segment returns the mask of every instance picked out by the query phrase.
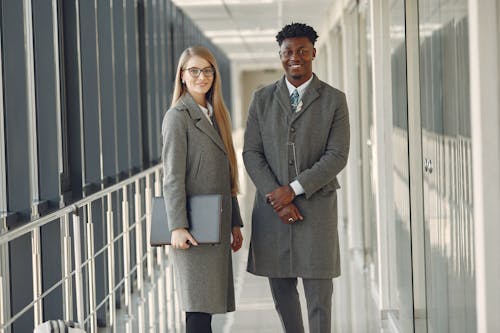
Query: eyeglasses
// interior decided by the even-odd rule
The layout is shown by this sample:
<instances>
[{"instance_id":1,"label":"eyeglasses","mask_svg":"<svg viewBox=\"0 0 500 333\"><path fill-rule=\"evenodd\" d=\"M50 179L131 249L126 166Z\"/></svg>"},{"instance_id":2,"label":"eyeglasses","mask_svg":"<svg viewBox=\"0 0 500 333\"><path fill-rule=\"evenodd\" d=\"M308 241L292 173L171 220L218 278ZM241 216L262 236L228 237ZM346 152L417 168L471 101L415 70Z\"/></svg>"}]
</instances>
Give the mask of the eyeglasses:
<instances>
[{"instance_id":1,"label":"eyeglasses","mask_svg":"<svg viewBox=\"0 0 500 333\"><path fill-rule=\"evenodd\" d=\"M203 73L205 77L212 77L215 73L215 71L213 67L207 67L202 69L195 67L190 67L190 68L183 69L186 70L190 73L191 76L195 78L199 77L201 73Z\"/></svg>"},{"instance_id":2,"label":"eyeglasses","mask_svg":"<svg viewBox=\"0 0 500 333\"><path fill-rule=\"evenodd\" d=\"M294 53L299 56L302 57L309 55L309 52L311 52L307 49L300 49L295 52L291 50L287 50L281 51L279 52L280 56L286 59L290 58L292 57Z\"/></svg>"}]
</instances>

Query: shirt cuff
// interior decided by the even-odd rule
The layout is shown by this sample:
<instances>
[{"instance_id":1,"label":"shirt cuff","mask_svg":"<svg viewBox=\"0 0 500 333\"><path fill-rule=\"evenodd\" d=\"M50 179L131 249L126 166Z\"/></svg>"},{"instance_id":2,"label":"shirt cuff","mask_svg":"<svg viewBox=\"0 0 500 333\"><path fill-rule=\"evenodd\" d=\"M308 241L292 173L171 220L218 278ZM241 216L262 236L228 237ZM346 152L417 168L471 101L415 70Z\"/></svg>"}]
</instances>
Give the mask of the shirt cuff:
<instances>
[{"instance_id":1,"label":"shirt cuff","mask_svg":"<svg viewBox=\"0 0 500 333\"><path fill-rule=\"evenodd\" d=\"M290 185L295 193L296 196L300 195L304 193L305 193L305 191L301 184L300 184L298 180L294 180Z\"/></svg>"}]
</instances>

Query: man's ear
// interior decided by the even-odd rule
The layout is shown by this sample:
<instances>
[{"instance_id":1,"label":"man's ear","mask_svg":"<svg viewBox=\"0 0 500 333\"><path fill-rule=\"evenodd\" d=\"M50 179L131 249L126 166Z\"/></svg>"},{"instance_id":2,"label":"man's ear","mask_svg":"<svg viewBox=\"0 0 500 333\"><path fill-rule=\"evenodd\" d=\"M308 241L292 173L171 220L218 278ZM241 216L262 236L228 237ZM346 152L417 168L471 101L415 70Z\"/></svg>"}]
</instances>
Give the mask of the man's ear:
<instances>
[{"instance_id":1,"label":"man's ear","mask_svg":"<svg viewBox=\"0 0 500 333\"><path fill-rule=\"evenodd\" d=\"M316 55L316 50L317 49L313 48L312 57L312 59L314 59Z\"/></svg>"}]
</instances>

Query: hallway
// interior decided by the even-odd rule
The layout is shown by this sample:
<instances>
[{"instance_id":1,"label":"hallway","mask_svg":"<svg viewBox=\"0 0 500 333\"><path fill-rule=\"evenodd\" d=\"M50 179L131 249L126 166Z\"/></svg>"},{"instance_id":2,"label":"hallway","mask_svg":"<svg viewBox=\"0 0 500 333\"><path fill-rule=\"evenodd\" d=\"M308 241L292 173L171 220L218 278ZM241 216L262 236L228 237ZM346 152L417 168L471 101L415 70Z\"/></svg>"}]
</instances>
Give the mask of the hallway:
<instances>
[{"instance_id":1,"label":"hallway","mask_svg":"<svg viewBox=\"0 0 500 333\"><path fill-rule=\"evenodd\" d=\"M242 140L254 91L282 78L287 71L286 56L275 37L287 23L300 22L313 26L318 35L312 50L289 53L311 62L312 73L320 80L346 94L351 141L346 167L336 173L338 183L337 228L340 240L341 276L334 280L332 320L335 333L481 333L500 332L500 260L500 97L500 5L498 0L21 0L0 0L0 333L27 333L50 319L77 323L88 333L183 333L183 321L167 249L149 247L152 196L162 196L162 120L173 98L178 57L188 46L199 45L209 48L216 59L223 99L229 111L239 163L240 203L244 225L244 247L233 258L237 311L213 317L214 333L282 332L266 278L246 273L251 226L250 213L255 190L241 163ZM312 157L311 165L292 171L293 161L303 161L312 150L310 145L299 151L291 139L305 127L291 127L288 137L269 131L273 148L288 155L278 161L290 168L280 184L307 174L322 158ZM306 271L321 255L309 255ZM313 110L315 99L302 110ZM310 121L315 135L318 121ZM331 182L331 177L320 174L322 180ZM328 238L314 245L331 244Z\"/></svg>"}]
</instances>

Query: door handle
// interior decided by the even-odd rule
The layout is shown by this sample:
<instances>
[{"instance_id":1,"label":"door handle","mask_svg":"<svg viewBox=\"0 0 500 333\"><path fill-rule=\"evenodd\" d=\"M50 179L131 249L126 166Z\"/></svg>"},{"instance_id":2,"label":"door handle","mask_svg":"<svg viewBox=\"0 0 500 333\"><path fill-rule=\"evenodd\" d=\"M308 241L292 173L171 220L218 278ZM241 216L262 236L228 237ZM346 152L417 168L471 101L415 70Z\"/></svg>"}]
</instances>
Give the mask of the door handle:
<instances>
[{"instance_id":1,"label":"door handle","mask_svg":"<svg viewBox=\"0 0 500 333\"><path fill-rule=\"evenodd\" d=\"M432 160L430 159L425 158L424 161L424 171L427 172L432 173L433 169L432 164Z\"/></svg>"}]
</instances>

